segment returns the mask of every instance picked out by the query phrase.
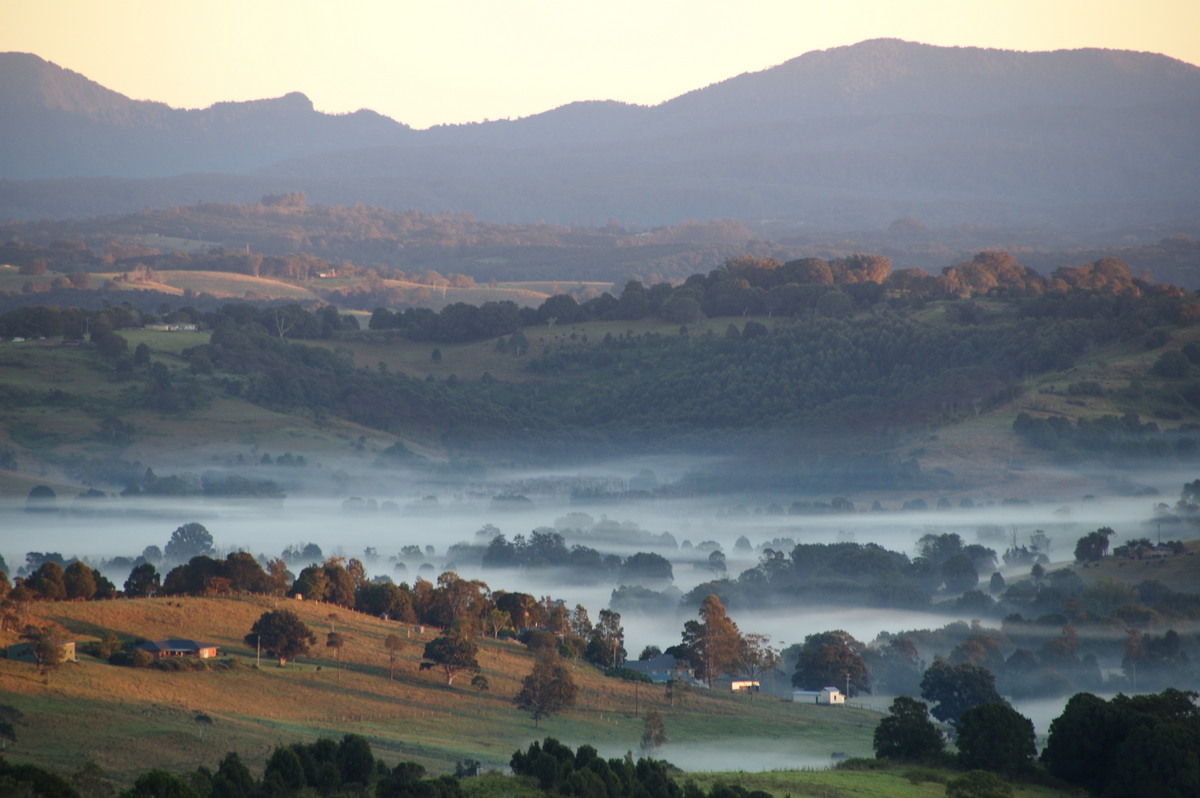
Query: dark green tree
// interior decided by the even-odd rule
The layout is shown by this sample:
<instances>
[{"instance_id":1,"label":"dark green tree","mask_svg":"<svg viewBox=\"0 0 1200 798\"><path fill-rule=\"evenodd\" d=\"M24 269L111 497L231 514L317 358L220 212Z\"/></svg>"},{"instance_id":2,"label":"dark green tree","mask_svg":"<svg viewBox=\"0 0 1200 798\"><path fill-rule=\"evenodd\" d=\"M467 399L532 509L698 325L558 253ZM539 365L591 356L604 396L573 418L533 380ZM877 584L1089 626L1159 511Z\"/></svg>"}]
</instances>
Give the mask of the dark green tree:
<instances>
[{"instance_id":1,"label":"dark green tree","mask_svg":"<svg viewBox=\"0 0 1200 798\"><path fill-rule=\"evenodd\" d=\"M122 794L121 798L201 798L194 788L184 779L159 768L140 775L135 782L133 788Z\"/></svg>"},{"instance_id":2,"label":"dark green tree","mask_svg":"<svg viewBox=\"0 0 1200 798\"><path fill-rule=\"evenodd\" d=\"M985 668L968 662L953 665L938 657L924 674L921 681L921 697L933 703L931 714L939 720L956 724L963 713L971 707L990 702L1005 703L996 689L994 675Z\"/></svg>"},{"instance_id":3,"label":"dark green tree","mask_svg":"<svg viewBox=\"0 0 1200 798\"><path fill-rule=\"evenodd\" d=\"M1109 702L1087 693L1080 693L1070 699L1061 715L1052 722L1041 761L1054 776L1098 795L1183 797L1200 794L1200 711L1196 704L1197 693L1168 689L1159 694L1132 696L1118 695Z\"/></svg>"},{"instance_id":4,"label":"dark green tree","mask_svg":"<svg viewBox=\"0 0 1200 798\"><path fill-rule=\"evenodd\" d=\"M905 696L899 696L893 700L888 715L881 720L874 731L873 746L877 758L916 762L933 760L941 754L945 745L941 734L930 719L927 706L924 702Z\"/></svg>"},{"instance_id":5,"label":"dark green tree","mask_svg":"<svg viewBox=\"0 0 1200 798\"><path fill-rule=\"evenodd\" d=\"M1005 704L989 702L966 709L960 716L956 741L962 766L970 770L984 770L1012 777L1028 773L1037 754L1033 722Z\"/></svg>"},{"instance_id":6,"label":"dark green tree","mask_svg":"<svg viewBox=\"0 0 1200 798\"><path fill-rule=\"evenodd\" d=\"M25 587L34 593L37 598L48 600L65 600L67 596L63 567L56 561L45 561L24 582Z\"/></svg>"},{"instance_id":7,"label":"dark green tree","mask_svg":"<svg viewBox=\"0 0 1200 798\"><path fill-rule=\"evenodd\" d=\"M96 575L92 568L81 561L76 561L67 566L63 573L63 579L67 599L81 599L86 600L91 598L97 593L97 582Z\"/></svg>"},{"instance_id":8,"label":"dark green tree","mask_svg":"<svg viewBox=\"0 0 1200 798\"><path fill-rule=\"evenodd\" d=\"M133 568L128 578L124 584L124 591L127 597L148 597L154 595L161 586L159 573L151 563L143 562Z\"/></svg>"},{"instance_id":9,"label":"dark green tree","mask_svg":"<svg viewBox=\"0 0 1200 798\"><path fill-rule=\"evenodd\" d=\"M805 636L805 642L798 648L796 670L792 678L793 685L799 689L818 690L826 686L836 686L846 690L848 681L849 696L871 692L869 675L863 656L866 647L842 629Z\"/></svg>"},{"instance_id":10,"label":"dark green tree","mask_svg":"<svg viewBox=\"0 0 1200 798\"><path fill-rule=\"evenodd\" d=\"M1093 532L1089 533L1078 540L1074 551L1075 559L1080 562L1089 562L1101 560L1108 551L1110 538L1116 533L1109 527L1103 527Z\"/></svg>"},{"instance_id":11,"label":"dark green tree","mask_svg":"<svg viewBox=\"0 0 1200 798\"><path fill-rule=\"evenodd\" d=\"M229 752L221 762L212 779L212 792L210 798L253 798L256 786L254 778L250 771L236 752Z\"/></svg>"},{"instance_id":12,"label":"dark green tree","mask_svg":"<svg viewBox=\"0 0 1200 798\"><path fill-rule=\"evenodd\" d=\"M375 759L368 742L364 737L354 734L346 734L337 746L336 757L336 763L343 782L366 785L370 783L375 769Z\"/></svg>"}]
</instances>

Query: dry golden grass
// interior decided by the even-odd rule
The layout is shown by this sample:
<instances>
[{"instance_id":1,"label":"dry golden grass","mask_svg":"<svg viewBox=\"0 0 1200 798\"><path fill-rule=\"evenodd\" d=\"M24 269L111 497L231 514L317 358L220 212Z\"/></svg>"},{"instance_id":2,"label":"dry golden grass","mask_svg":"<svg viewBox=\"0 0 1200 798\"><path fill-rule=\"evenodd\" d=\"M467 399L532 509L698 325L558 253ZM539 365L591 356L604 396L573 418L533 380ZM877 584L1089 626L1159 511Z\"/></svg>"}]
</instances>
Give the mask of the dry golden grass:
<instances>
[{"instance_id":1,"label":"dry golden grass","mask_svg":"<svg viewBox=\"0 0 1200 798\"><path fill-rule=\"evenodd\" d=\"M423 646L438 630L420 630L329 605L263 597L153 599L35 604L30 618L78 641L96 639L110 629L123 639L183 637L219 644L222 657L241 663L234 669L170 672L113 666L86 656L42 678L31 664L0 660L0 701L25 713L8 755L15 761L30 761L71 773L90 758L123 781L155 765L178 771L205 765L214 767L226 750L238 750L252 768L260 768L274 745L354 732L366 736L386 762L414 759L442 772L464 757L503 765L516 749L549 734L575 745L585 742L616 750L635 749L643 727L634 710L658 709L665 716L673 741L714 741L730 735L819 740L833 749L867 755L876 715L855 710L833 713L818 708L698 691L681 707L669 708L660 687L613 681L581 662L571 666L581 690L577 708L544 721L539 729L510 702L533 662L522 645L481 639L479 659L491 690L479 695L470 685L470 675L461 676L448 688L438 672L418 670ZM299 664L281 668L266 658L255 668L255 651L241 639L261 613L277 606L295 610L317 635L320 643ZM332 622L347 639L340 671L324 641ZM393 632L403 639L394 680L389 680L384 638ZM194 719L201 712L214 720L204 729ZM14 633L5 633L0 642L13 642Z\"/></svg>"}]
</instances>

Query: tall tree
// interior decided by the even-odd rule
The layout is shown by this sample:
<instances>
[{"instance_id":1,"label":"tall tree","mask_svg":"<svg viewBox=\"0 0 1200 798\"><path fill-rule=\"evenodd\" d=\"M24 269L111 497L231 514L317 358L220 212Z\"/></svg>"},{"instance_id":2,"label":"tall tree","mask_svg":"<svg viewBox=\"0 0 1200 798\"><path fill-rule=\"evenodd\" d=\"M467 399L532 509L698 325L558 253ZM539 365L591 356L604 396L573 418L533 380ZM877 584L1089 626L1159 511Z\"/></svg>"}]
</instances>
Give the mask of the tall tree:
<instances>
[{"instance_id":1,"label":"tall tree","mask_svg":"<svg viewBox=\"0 0 1200 798\"><path fill-rule=\"evenodd\" d=\"M586 651L586 660L604 668L617 667L627 658L624 646L624 631L622 626L620 613L604 608L599 614L597 623L592 628Z\"/></svg>"},{"instance_id":2,"label":"tall tree","mask_svg":"<svg viewBox=\"0 0 1200 798\"><path fill-rule=\"evenodd\" d=\"M744 642L736 624L729 618L723 605L715 594L710 594L702 601L699 611L700 621L690 620L685 623L682 638L698 676L711 686L715 678L724 672L735 671L740 663Z\"/></svg>"}]
</instances>

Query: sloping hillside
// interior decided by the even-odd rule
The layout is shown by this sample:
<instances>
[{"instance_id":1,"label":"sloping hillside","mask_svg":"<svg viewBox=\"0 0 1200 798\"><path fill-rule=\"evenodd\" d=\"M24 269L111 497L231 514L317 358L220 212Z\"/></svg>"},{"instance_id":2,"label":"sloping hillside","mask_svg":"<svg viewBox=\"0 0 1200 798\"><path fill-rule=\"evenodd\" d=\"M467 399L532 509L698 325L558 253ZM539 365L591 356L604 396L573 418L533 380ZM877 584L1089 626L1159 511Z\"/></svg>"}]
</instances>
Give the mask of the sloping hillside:
<instances>
[{"instance_id":1,"label":"sloping hillside","mask_svg":"<svg viewBox=\"0 0 1200 798\"><path fill-rule=\"evenodd\" d=\"M389 764L411 758L443 773L467 757L503 767L514 750L550 733L573 746L586 741L615 757L636 746L642 732L641 712L659 710L674 741L716 745L728 737L786 739L795 752L870 754L870 731L879 715L863 710L829 712L827 708L698 691L671 707L661 687L621 682L579 662L570 666L581 692L575 708L536 725L511 702L532 666L532 656L518 643L481 639L479 659L490 688L480 693L462 676L447 688L439 672L418 670L423 648L439 631L385 621L334 606L294 600L256 597L148 599L34 604L28 620L53 626L63 638L84 642L114 631L123 641L177 637L218 644L221 656L213 669L170 671L113 666L87 655L43 677L32 664L0 659L0 686L5 704L23 713L6 756L71 773L89 759L124 780L155 765L178 771L216 765L227 750L237 750L257 773L274 745L348 733L363 734ZM280 668L266 658L256 665L256 651L242 640L261 613L274 608L292 609L318 635L319 644L297 663ZM392 679L383 640L390 633L403 640ZM347 639L339 665L323 640L332 627ZM195 721L201 713L212 720L211 725ZM3 642L16 642L14 633L4 633Z\"/></svg>"}]
</instances>

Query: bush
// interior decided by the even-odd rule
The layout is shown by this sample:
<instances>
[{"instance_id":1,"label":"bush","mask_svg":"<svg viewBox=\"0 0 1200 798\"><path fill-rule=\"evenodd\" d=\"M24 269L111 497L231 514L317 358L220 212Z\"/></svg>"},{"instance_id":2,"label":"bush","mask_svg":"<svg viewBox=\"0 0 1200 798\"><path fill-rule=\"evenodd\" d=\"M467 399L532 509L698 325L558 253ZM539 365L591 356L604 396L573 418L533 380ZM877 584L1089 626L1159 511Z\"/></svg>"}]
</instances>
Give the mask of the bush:
<instances>
[{"instance_id":1,"label":"bush","mask_svg":"<svg viewBox=\"0 0 1200 798\"><path fill-rule=\"evenodd\" d=\"M618 666L609 668L604 671L604 676L612 678L620 678L624 680L629 681L652 683L653 681L648 675L632 669Z\"/></svg>"},{"instance_id":2,"label":"bush","mask_svg":"<svg viewBox=\"0 0 1200 798\"><path fill-rule=\"evenodd\" d=\"M999 777L989 772L980 770L973 770L946 783L946 798L1011 798L1013 791L1011 787Z\"/></svg>"},{"instance_id":3,"label":"bush","mask_svg":"<svg viewBox=\"0 0 1200 798\"><path fill-rule=\"evenodd\" d=\"M902 775L907 780L914 785L918 785L922 783L930 783L945 784L947 780L947 776L942 772L931 768L923 767L911 767L904 770Z\"/></svg>"},{"instance_id":4,"label":"bush","mask_svg":"<svg viewBox=\"0 0 1200 798\"><path fill-rule=\"evenodd\" d=\"M151 667L155 662L155 658L153 654L143 649L135 649L131 655L131 664L133 667L144 668Z\"/></svg>"},{"instance_id":5,"label":"bush","mask_svg":"<svg viewBox=\"0 0 1200 798\"><path fill-rule=\"evenodd\" d=\"M858 771L865 771L886 770L890 768L890 764L885 761L872 758L855 757L840 761L833 765L833 769L837 770Z\"/></svg>"}]
</instances>

